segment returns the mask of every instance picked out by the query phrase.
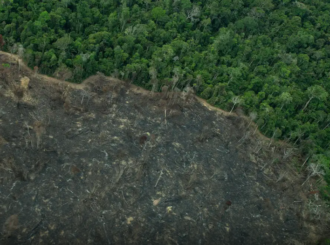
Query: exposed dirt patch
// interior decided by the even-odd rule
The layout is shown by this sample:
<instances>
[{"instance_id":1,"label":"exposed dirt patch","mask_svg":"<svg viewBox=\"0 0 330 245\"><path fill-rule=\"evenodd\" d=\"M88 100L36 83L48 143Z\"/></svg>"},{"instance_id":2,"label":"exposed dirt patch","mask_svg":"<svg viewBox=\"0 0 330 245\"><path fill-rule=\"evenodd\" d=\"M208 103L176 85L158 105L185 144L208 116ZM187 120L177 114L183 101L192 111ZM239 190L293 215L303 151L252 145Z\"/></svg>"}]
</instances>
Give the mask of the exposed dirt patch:
<instances>
[{"instance_id":1,"label":"exposed dirt patch","mask_svg":"<svg viewBox=\"0 0 330 245\"><path fill-rule=\"evenodd\" d=\"M227 115L208 109L191 94L169 93L152 93L114 79L98 76L91 77L81 85L74 85L35 74L22 64L4 54L0 54L0 62L11 64L10 68L0 66L0 223L3 227L0 238L1 244L294 244L314 242L324 234L325 220L322 203L315 200L315 195L306 195L314 190L309 186L300 187L305 178L296 174L288 164L294 155L294 151L283 144L275 144L259 136L248 121L233 115Z\"/></svg>"}]
</instances>

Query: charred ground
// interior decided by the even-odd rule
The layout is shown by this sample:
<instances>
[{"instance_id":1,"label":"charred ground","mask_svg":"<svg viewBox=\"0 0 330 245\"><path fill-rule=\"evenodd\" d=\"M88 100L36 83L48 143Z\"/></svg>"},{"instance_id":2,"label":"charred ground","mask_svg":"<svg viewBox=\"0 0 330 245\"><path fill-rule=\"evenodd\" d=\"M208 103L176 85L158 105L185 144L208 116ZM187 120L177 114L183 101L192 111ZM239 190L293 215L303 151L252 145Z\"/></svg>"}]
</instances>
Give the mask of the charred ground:
<instances>
[{"instance_id":1,"label":"charred ground","mask_svg":"<svg viewBox=\"0 0 330 245\"><path fill-rule=\"evenodd\" d=\"M311 244L323 237L326 226L325 207L321 201L315 199L312 185L301 185L306 177L297 174L291 162L294 155L294 149L284 143L272 142L259 135L250 122L240 117L208 109L191 93L151 93L129 84L101 76L92 77L80 85L74 85L37 75L8 55L0 54L0 64L8 64L0 67L0 221L2 228L0 244Z\"/></svg>"}]
</instances>

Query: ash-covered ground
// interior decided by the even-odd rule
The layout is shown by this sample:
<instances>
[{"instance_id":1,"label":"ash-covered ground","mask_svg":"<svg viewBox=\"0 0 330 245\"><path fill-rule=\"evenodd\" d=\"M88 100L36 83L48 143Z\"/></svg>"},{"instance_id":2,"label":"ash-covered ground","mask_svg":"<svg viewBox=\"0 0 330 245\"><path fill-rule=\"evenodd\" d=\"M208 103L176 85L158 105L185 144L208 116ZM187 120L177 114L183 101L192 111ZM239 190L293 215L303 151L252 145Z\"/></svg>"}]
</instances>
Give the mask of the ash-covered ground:
<instances>
[{"instance_id":1,"label":"ash-covered ground","mask_svg":"<svg viewBox=\"0 0 330 245\"><path fill-rule=\"evenodd\" d=\"M190 93L179 93L173 92L151 93L126 83L101 76L92 77L81 85L72 85L36 74L2 53L0 60L3 65L0 70L0 244L7 244L255 244L311 244L322 236L324 225L321 215L322 206L306 193L311 191L307 185L302 190L303 176L296 175L290 162L293 150L284 144L270 141L259 135L249 121L233 115L225 115L219 111L210 110Z\"/></svg>"}]
</instances>

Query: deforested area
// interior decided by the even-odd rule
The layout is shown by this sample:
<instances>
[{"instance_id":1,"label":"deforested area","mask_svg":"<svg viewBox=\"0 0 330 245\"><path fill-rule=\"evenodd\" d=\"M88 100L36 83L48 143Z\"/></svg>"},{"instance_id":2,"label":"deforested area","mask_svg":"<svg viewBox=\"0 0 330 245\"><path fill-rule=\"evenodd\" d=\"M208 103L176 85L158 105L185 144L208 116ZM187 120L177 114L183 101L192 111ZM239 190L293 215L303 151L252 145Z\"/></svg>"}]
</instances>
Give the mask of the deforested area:
<instances>
[{"instance_id":1,"label":"deforested area","mask_svg":"<svg viewBox=\"0 0 330 245\"><path fill-rule=\"evenodd\" d=\"M131 84L107 77L101 74L89 78L81 84L72 84L49 78L32 71L13 56L1 53L0 62L0 77L0 244L11 244L314 244L326 238L329 226L329 217L327 207L319 197L315 181L322 181L320 169L316 166L308 171L299 173L295 170L304 163L293 146L261 135L253 121L233 113L226 113L207 105L189 90L182 92L173 91L165 87L160 93L146 91Z\"/></svg>"}]
</instances>

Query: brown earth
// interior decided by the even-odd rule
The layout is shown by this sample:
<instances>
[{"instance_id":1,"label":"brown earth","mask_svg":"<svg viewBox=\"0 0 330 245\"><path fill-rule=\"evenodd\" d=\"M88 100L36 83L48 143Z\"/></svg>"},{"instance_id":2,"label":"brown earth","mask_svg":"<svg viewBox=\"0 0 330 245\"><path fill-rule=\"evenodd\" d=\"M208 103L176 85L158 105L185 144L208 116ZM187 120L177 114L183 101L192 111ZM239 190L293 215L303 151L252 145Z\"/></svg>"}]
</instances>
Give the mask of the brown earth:
<instances>
[{"instance_id":1,"label":"brown earth","mask_svg":"<svg viewBox=\"0 0 330 245\"><path fill-rule=\"evenodd\" d=\"M301 163L294 149L282 142L273 142L261 135L247 119L215 109L190 93L151 93L133 85L103 76L93 76L81 84L73 84L34 73L15 57L0 52L0 220L1 227L0 244L315 244L325 236L329 218L325 209L325 205L319 198L312 181L302 185L307 176L300 176L295 169Z\"/></svg>"}]
</instances>

